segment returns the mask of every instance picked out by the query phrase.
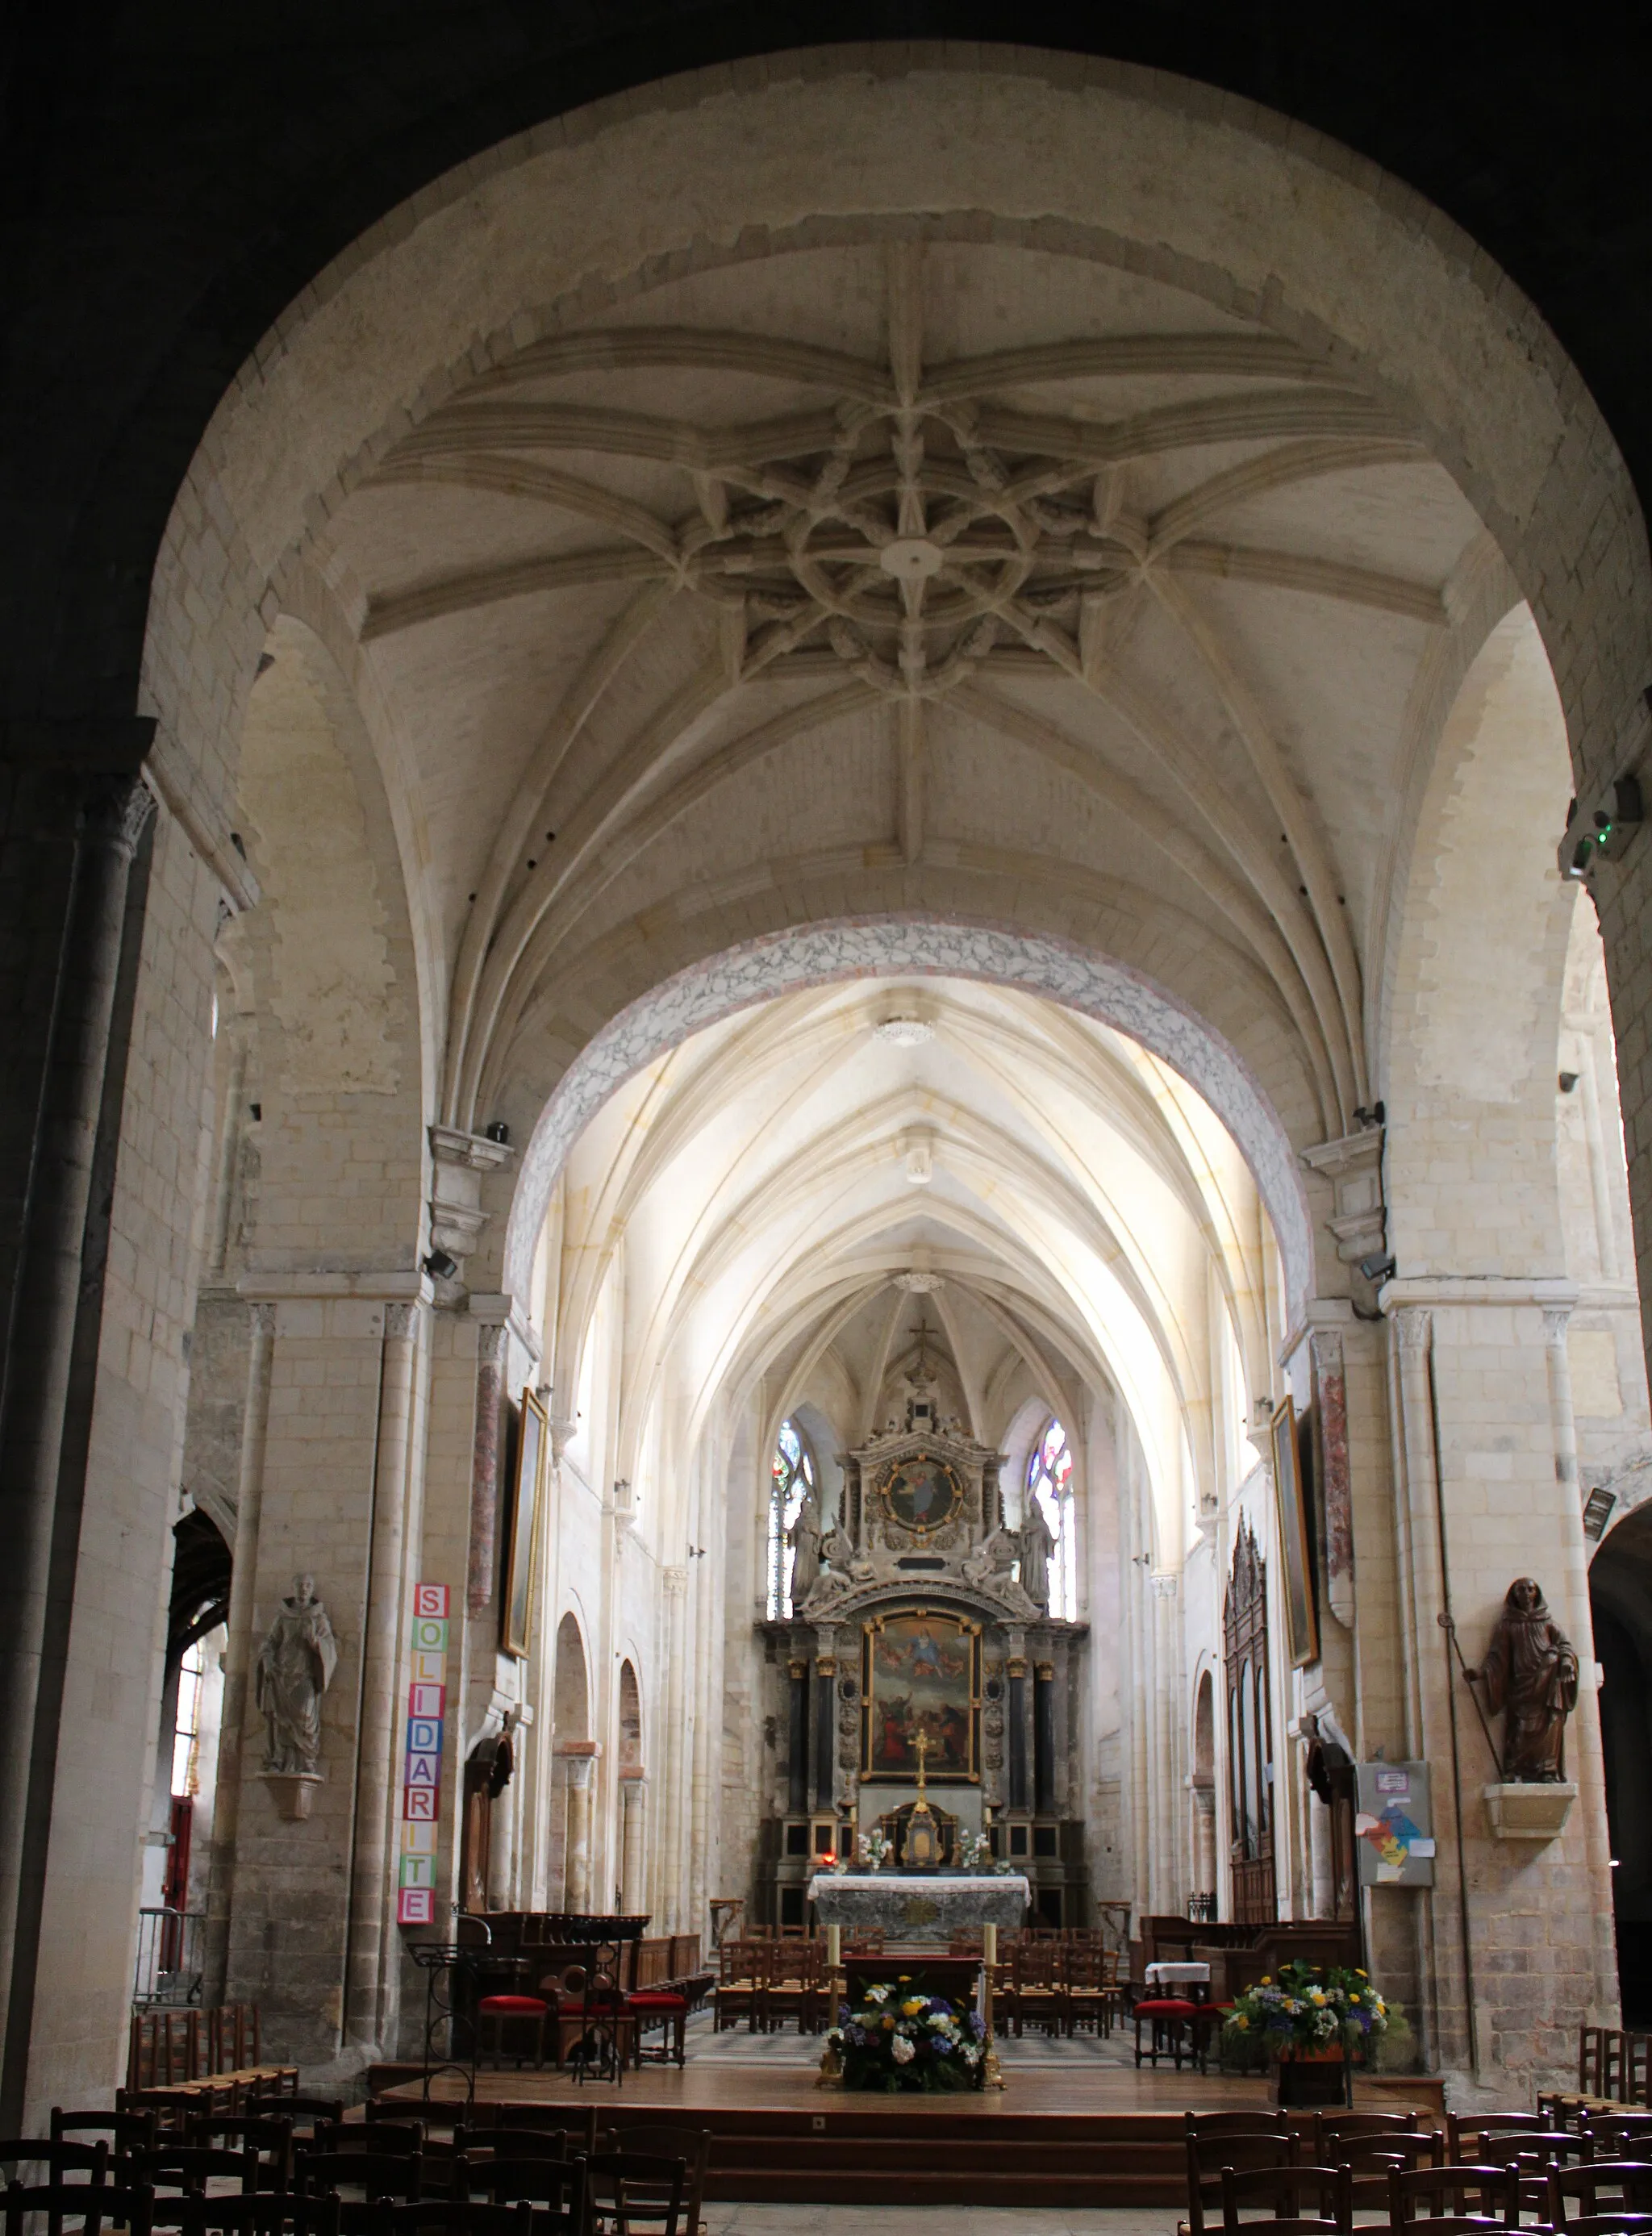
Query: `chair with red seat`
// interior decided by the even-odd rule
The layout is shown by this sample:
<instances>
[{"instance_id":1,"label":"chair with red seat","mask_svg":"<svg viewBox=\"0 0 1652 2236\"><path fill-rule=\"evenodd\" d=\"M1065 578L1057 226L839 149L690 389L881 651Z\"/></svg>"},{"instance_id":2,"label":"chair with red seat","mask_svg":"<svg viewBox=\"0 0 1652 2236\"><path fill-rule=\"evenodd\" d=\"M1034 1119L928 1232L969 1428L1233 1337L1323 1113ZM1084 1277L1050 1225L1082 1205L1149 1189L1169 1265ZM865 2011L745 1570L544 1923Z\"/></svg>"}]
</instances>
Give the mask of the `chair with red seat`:
<instances>
[{"instance_id":1,"label":"chair with red seat","mask_svg":"<svg viewBox=\"0 0 1652 2236\"><path fill-rule=\"evenodd\" d=\"M640 2069L646 2056L660 2063L674 2062L681 2068L686 2061L686 2026L688 2007L686 1997L669 1989L648 1989L631 1992L626 1998L626 2007L635 2021L635 2061ZM662 2040L658 2049L644 2052L644 2035L655 2026L662 2029Z\"/></svg>"},{"instance_id":2,"label":"chair with red seat","mask_svg":"<svg viewBox=\"0 0 1652 2236\"><path fill-rule=\"evenodd\" d=\"M545 2034L550 2005L540 1996L503 1993L484 1996L476 2006L477 2062L489 2059L497 2070L506 2055L505 2040L507 2029L515 2029L531 2042L531 2058L536 2070L543 2068ZM525 2060L520 2050L512 2061L519 2068Z\"/></svg>"},{"instance_id":3,"label":"chair with red seat","mask_svg":"<svg viewBox=\"0 0 1652 2236\"><path fill-rule=\"evenodd\" d=\"M1188 1998L1155 1996L1141 1998L1135 2006L1135 2062L1138 2069L1145 2056L1156 2068L1159 2055L1172 2055L1176 2071L1181 2069L1185 2057L1191 2065L1199 2062L1198 2026L1201 2006ZM1150 2027L1148 2047L1143 2048L1142 2029L1144 2020Z\"/></svg>"}]
</instances>

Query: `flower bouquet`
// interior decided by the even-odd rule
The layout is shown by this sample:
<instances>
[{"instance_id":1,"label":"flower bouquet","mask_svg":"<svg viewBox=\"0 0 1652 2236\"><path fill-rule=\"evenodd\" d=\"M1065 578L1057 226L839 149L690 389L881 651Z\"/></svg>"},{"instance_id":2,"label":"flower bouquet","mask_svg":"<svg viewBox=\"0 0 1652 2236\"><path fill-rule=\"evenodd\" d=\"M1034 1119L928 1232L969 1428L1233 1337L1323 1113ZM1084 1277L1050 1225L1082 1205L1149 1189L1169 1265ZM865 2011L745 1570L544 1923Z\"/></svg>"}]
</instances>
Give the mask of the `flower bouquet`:
<instances>
[{"instance_id":1,"label":"flower bouquet","mask_svg":"<svg viewBox=\"0 0 1652 2236\"><path fill-rule=\"evenodd\" d=\"M959 1841L958 1853L959 1868L969 1873L1005 1875L1012 1868L1006 1858L994 1857L989 1836L983 1834L964 1834Z\"/></svg>"},{"instance_id":2,"label":"flower bouquet","mask_svg":"<svg viewBox=\"0 0 1652 2236\"><path fill-rule=\"evenodd\" d=\"M894 1850L892 1842L879 1829L859 1836L857 1844L857 1857L861 1863L874 1871L883 1869L893 1857Z\"/></svg>"},{"instance_id":3,"label":"flower bouquet","mask_svg":"<svg viewBox=\"0 0 1652 2236\"><path fill-rule=\"evenodd\" d=\"M925 1994L905 1975L894 1983L876 1983L866 1989L864 2002L828 2034L828 2045L840 2061L842 2084L846 2088L886 2092L954 2093L983 2086L985 2032L979 2014L944 1996Z\"/></svg>"},{"instance_id":4,"label":"flower bouquet","mask_svg":"<svg viewBox=\"0 0 1652 2236\"><path fill-rule=\"evenodd\" d=\"M1387 2005L1363 1970L1323 1969L1300 1961L1285 1963L1277 1977L1267 1976L1238 1996L1224 2024L1224 2039L1234 2047L1262 2053L1280 2065L1280 2101L1333 2101L1342 2093L1341 2074L1357 2049L1385 2029L1388 2021ZM1313 2064L1335 2069L1324 2075L1324 2088L1287 2088L1285 2067Z\"/></svg>"}]
</instances>

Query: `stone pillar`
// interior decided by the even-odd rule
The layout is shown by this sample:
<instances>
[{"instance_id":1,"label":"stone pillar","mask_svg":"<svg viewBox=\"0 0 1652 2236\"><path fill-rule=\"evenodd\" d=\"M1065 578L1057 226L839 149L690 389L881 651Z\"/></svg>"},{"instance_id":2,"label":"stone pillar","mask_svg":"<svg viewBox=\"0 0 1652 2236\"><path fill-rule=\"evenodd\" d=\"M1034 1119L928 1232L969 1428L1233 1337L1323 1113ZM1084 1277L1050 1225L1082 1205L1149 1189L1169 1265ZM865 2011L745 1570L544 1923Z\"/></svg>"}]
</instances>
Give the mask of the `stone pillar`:
<instances>
[{"instance_id":1,"label":"stone pillar","mask_svg":"<svg viewBox=\"0 0 1652 2236\"><path fill-rule=\"evenodd\" d=\"M517 1758L520 1735L512 1731L501 1742L508 1753L511 1767L502 1787L492 1798L490 1809L485 1895L489 1910L510 1910L518 1907L513 1898L515 1891L517 1834L518 1817L517 1799L520 1785L519 1766Z\"/></svg>"},{"instance_id":2,"label":"stone pillar","mask_svg":"<svg viewBox=\"0 0 1652 2236\"><path fill-rule=\"evenodd\" d=\"M467 1597L471 1615L481 1615L491 1602L498 1562L497 1537L503 1366L508 1335L502 1314L498 1323L484 1323L478 1332Z\"/></svg>"},{"instance_id":3,"label":"stone pillar","mask_svg":"<svg viewBox=\"0 0 1652 2236\"><path fill-rule=\"evenodd\" d=\"M629 1766L620 1772L621 1811L621 1895L622 1909L627 1915L639 1915L645 1908L646 1867L647 1782L642 1767Z\"/></svg>"},{"instance_id":4,"label":"stone pillar","mask_svg":"<svg viewBox=\"0 0 1652 2236\"><path fill-rule=\"evenodd\" d=\"M1028 1699L1028 1664L1024 1651L1024 1636L1018 1629L1006 1632L1008 1649L1005 1661L1006 1711L1008 1751L1007 1805L1011 1813L1025 1813L1030 1806L1029 1723L1031 1705Z\"/></svg>"},{"instance_id":5,"label":"stone pillar","mask_svg":"<svg viewBox=\"0 0 1652 2236\"><path fill-rule=\"evenodd\" d=\"M1214 1784L1195 1782L1191 1788L1193 1812L1193 1855L1195 1885L1194 1891L1207 1894L1214 1893L1218 1884L1214 1815L1215 1808L1215 1789Z\"/></svg>"},{"instance_id":6,"label":"stone pillar","mask_svg":"<svg viewBox=\"0 0 1652 2236\"><path fill-rule=\"evenodd\" d=\"M593 1740L566 1741L558 1747L566 1779L568 1808L565 1858L565 1906L570 1912L588 1912L591 1910L592 1821L595 1763L601 1752L600 1743Z\"/></svg>"},{"instance_id":7,"label":"stone pillar","mask_svg":"<svg viewBox=\"0 0 1652 2236\"><path fill-rule=\"evenodd\" d=\"M836 1789L836 1626L817 1626L813 1713L812 1805L816 1812L834 1809Z\"/></svg>"},{"instance_id":8,"label":"stone pillar","mask_svg":"<svg viewBox=\"0 0 1652 2236\"><path fill-rule=\"evenodd\" d=\"M385 2049L386 1989L394 1968L385 1963L386 1924L395 1910L394 1805L400 1791L395 1772L407 1610L406 1533L408 1487L421 1311L416 1304L388 1304L385 1314L359 1729L356 1825L351 1877L350 1953L346 1970L346 2042L353 2047L378 2053Z\"/></svg>"},{"instance_id":9,"label":"stone pillar","mask_svg":"<svg viewBox=\"0 0 1652 2236\"><path fill-rule=\"evenodd\" d=\"M787 1812L793 1815L805 1814L809 1808L808 1759L809 1700L809 1668L806 1658L793 1658L788 1664L788 1760Z\"/></svg>"},{"instance_id":10,"label":"stone pillar","mask_svg":"<svg viewBox=\"0 0 1652 2236\"><path fill-rule=\"evenodd\" d=\"M672 1720L661 1737L666 1750L664 1806L660 1859L666 1897L666 1917L662 1930L685 1930L686 1896L685 1855L688 1831L689 1732L685 1664L688 1574L686 1566L672 1566L663 1570L661 1580L664 1600L667 1682L661 1700Z\"/></svg>"},{"instance_id":11,"label":"stone pillar","mask_svg":"<svg viewBox=\"0 0 1652 2236\"><path fill-rule=\"evenodd\" d=\"M228 1611L214 1817L214 1836L206 1931L204 2000L211 2006L224 2001L242 1789L248 1684L253 1647L253 1627L268 1419L271 1370L278 1309L273 1302L251 1305L247 1383L238 1483L237 1520Z\"/></svg>"},{"instance_id":12,"label":"stone pillar","mask_svg":"<svg viewBox=\"0 0 1652 2236\"><path fill-rule=\"evenodd\" d=\"M1397 1502L1400 1607L1410 1617L1402 1619L1407 1755L1433 1765L1432 1793L1437 1851L1435 1890L1414 1896L1419 1998L1417 2030L1426 2065L1463 2062L1467 2053L1466 2017L1460 1997L1441 1996L1435 1918L1445 1891L1455 1884L1455 1821L1450 1772L1451 1760L1439 1656L1450 1647L1437 1628L1442 1601L1432 1391L1430 1367L1433 1314L1423 1307L1405 1307L1392 1315L1405 1496ZM1449 2032L1443 2028L1442 2001L1449 2011ZM1447 1930L1450 1943L1461 1937Z\"/></svg>"},{"instance_id":13,"label":"stone pillar","mask_svg":"<svg viewBox=\"0 0 1652 2236\"><path fill-rule=\"evenodd\" d=\"M1034 1665L1033 1752L1034 1766L1034 1805L1037 1815L1050 1817L1056 1813L1055 1770L1056 1754L1054 1700L1054 1663L1042 1660Z\"/></svg>"},{"instance_id":14,"label":"stone pillar","mask_svg":"<svg viewBox=\"0 0 1652 2236\"><path fill-rule=\"evenodd\" d=\"M82 1259L132 860L155 802L139 776L98 776L80 780L70 816L58 792L38 833L13 828L11 839L43 847L73 842L28 1174L23 1187L18 1247L0 1397L0 2036L5 2049L0 2125L21 2125L39 1920L49 1832L55 1746L43 1751L36 1722L45 1661L53 1658L49 1601L72 1355L81 1305Z\"/></svg>"},{"instance_id":15,"label":"stone pillar","mask_svg":"<svg viewBox=\"0 0 1652 2236\"><path fill-rule=\"evenodd\" d=\"M220 1114L212 1209L206 1254L207 1280L222 1277L227 1258L230 1218L240 1147L249 1048L249 1030L246 1021L233 1014L224 1023L228 1045L223 1107Z\"/></svg>"}]
</instances>

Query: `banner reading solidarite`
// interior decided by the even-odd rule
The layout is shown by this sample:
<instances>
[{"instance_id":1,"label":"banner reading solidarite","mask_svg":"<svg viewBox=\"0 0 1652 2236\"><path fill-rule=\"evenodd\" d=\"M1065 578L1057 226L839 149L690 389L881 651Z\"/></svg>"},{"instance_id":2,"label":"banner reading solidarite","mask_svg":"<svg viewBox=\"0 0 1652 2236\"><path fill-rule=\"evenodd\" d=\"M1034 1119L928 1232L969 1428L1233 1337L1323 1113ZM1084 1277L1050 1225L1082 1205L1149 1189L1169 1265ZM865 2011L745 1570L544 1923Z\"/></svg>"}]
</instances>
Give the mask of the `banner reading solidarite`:
<instances>
[{"instance_id":1,"label":"banner reading solidarite","mask_svg":"<svg viewBox=\"0 0 1652 2236\"><path fill-rule=\"evenodd\" d=\"M434 1923L438 1822L445 1707L445 1678L449 1630L449 1588L444 1584L420 1582L414 1587L404 1772L398 1924L425 1926Z\"/></svg>"}]
</instances>

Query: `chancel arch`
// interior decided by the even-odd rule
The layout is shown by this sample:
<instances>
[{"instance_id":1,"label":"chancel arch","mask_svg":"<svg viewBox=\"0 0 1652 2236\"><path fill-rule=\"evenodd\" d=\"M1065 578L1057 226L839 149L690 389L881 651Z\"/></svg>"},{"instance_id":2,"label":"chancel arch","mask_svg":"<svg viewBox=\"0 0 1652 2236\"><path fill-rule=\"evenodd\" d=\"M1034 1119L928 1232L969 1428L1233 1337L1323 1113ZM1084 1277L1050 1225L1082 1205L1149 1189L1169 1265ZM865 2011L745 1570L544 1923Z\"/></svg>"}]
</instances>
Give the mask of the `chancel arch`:
<instances>
[{"instance_id":1,"label":"chancel arch","mask_svg":"<svg viewBox=\"0 0 1652 2236\"><path fill-rule=\"evenodd\" d=\"M1594 1687L1581 1689L1549 1837L1512 1842L1437 1619L1483 1630L1520 1564L1590 1667L1584 1495L1629 1516L1595 1557L1604 1619L1652 1457L1627 1203L1647 1171L1636 842L1564 880L1555 852L1570 814L1638 754L1651 579L1639 505L1585 381L1484 250L1340 149L1180 82L920 44L882 58L833 50L648 89L493 150L367 233L296 300L217 408L156 561L142 687L148 777L29 830L30 871L102 899L94 983L122 1052L63 1125L95 1150L41 1198L90 1254L15 1321L63 1371L11 1373L0 1437L48 1455L17 1571L25 1613L55 1543L83 1547L74 1626L0 1662L30 1697L0 1732L0 1924L95 1983L5 2027L8 2113L81 2095L82 2038L124 2040L133 1844L155 1805L156 1613L181 1491L234 1537L201 1992L262 2006L269 2048L344 2084L415 2041L416 1943L464 1909L497 1928L621 1904L675 1949L737 1903L750 1924L806 1927L814 1866L877 1832L908 1848L931 1778L946 1853L972 1837L1028 1875L1037 1920L1136 1941L1213 1897L1224 1925L1352 1927L1313 1809L1311 1762L1433 1766L1434 1883L1364 1888L1360 1945L1453 2081L1551 2081L1575 2026L1615 2017L1607 1793ZM296 1571L312 1580L338 1655L303 1701L313 1764L267 1763L258 1654ZM54 1817L26 1800L37 1668L63 1692ZM1527 1967L1512 1920L1542 1910L1550 1937Z\"/></svg>"}]
</instances>

